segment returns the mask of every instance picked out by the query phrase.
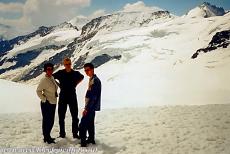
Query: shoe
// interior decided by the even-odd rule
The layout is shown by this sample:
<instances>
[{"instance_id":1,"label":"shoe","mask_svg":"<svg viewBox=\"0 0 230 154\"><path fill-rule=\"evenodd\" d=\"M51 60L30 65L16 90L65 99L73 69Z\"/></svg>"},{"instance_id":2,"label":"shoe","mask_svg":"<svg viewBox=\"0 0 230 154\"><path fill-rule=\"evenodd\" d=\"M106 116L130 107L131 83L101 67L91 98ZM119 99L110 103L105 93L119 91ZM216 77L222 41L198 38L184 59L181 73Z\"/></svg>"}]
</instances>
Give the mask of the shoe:
<instances>
[{"instance_id":1,"label":"shoe","mask_svg":"<svg viewBox=\"0 0 230 154\"><path fill-rule=\"evenodd\" d=\"M46 139L44 137L43 141L44 139L44 143L49 143L47 144L55 143L55 141L51 139L52 138Z\"/></svg>"},{"instance_id":2,"label":"shoe","mask_svg":"<svg viewBox=\"0 0 230 154\"><path fill-rule=\"evenodd\" d=\"M81 141L81 147L87 147L87 144L86 143L82 143Z\"/></svg>"},{"instance_id":3,"label":"shoe","mask_svg":"<svg viewBox=\"0 0 230 154\"><path fill-rule=\"evenodd\" d=\"M66 136L62 134L61 135L60 133L59 138L65 138Z\"/></svg>"},{"instance_id":4,"label":"shoe","mask_svg":"<svg viewBox=\"0 0 230 154\"><path fill-rule=\"evenodd\" d=\"M77 134L73 134L73 138L81 139L79 138L81 137Z\"/></svg>"},{"instance_id":5,"label":"shoe","mask_svg":"<svg viewBox=\"0 0 230 154\"><path fill-rule=\"evenodd\" d=\"M92 143L90 144L96 144L95 140L88 139L87 138L86 143L88 144Z\"/></svg>"},{"instance_id":6,"label":"shoe","mask_svg":"<svg viewBox=\"0 0 230 154\"><path fill-rule=\"evenodd\" d=\"M49 138L54 141L55 141L55 138L51 138L53 137Z\"/></svg>"}]
</instances>

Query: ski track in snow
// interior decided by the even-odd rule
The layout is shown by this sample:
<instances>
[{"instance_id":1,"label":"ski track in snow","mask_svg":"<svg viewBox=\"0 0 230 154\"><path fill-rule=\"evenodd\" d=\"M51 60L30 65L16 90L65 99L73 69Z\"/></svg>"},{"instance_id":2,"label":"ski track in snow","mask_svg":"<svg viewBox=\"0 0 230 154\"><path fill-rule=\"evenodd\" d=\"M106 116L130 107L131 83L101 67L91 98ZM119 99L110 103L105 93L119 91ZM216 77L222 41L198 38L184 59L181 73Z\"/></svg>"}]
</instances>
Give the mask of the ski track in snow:
<instances>
[{"instance_id":1,"label":"ski track in snow","mask_svg":"<svg viewBox=\"0 0 230 154\"><path fill-rule=\"evenodd\" d=\"M184 154L188 153L197 154L228 154L230 150L230 105L205 105L201 106L169 106L141 108L108 109L96 113L96 139L97 145L89 145L89 148L95 148L97 151L92 153L105 154L142 154L146 153L163 154ZM28 147L27 148L35 147L57 148L66 148L71 147L78 148L80 147L79 140L72 138L71 127L71 116L67 110L66 127L67 139L56 139L57 143L50 145L43 143L41 131L41 113L12 113L0 114L0 136L1 140L0 145L1 148ZM57 137L59 131L58 122L58 118L56 115L54 127L51 134L53 137Z\"/></svg>"}]
</instances>

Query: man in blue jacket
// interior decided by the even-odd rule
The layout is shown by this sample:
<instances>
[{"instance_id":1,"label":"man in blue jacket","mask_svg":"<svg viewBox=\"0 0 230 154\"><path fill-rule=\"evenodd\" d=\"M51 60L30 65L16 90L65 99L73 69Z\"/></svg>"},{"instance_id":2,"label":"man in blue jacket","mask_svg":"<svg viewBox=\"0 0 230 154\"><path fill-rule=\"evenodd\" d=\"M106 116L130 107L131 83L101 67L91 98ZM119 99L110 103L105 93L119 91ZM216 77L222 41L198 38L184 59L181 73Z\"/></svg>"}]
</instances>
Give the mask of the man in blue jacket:
<instances>
[{"instance_id":1,"label":"man in blue jacket","mask_svg":"<svg viewBox=\"0 0 230 154\"><path fill-rule=\"evenodd\" d=\"M85 100L85 109L84 109L80 125L80 131L81 145L82 147L86 147L86 145L92 143L92 144L96 144L95 141L95 127L94 123L95 115L95 111L100 111L101 101L101 82L99 78L94 73L94 65L90 63L86 63L84 66L84 68L86 75L90 77L89 80L88 89L86 93ZM86 141L86 134L88 130L88 137Z\"/></svg>"}]
</instances>

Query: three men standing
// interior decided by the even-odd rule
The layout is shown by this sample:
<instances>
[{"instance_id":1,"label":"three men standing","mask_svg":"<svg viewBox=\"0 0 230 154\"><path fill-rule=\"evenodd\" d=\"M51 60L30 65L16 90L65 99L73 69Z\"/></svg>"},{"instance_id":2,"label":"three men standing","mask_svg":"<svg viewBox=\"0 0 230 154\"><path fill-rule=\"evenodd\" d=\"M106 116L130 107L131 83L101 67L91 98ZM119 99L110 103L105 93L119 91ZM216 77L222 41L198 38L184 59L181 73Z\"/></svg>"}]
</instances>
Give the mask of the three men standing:
<instances>
[{"instance_id":1,"label":"three men standing","mask_svg":"<svg viewBox=\"0 0 230 154\"><path fill-rule=\"evenodd\" d=\"M55 99L57 96L56 92L57 88L57 83L60 88L59 100L58 105L58 111L60 131L59 134L61 138L66 138L65 125L65 117L68 105L72 118L72 130L73 138L81 139L81 146L86 147L90 143L95 144L95 126L94 122L95 118L95 111L100 111L101 103L101 82L99 78L94 73L94 65L90 63L84 64L84 70L89 79L88 87L85 98L85 107L82 116L81 122L78 128L79 121L78 116L78 105L76 91L76 86L83 80L84 76L79 72L72 69L71 64L71 60L68 58L64 58L63 62L65 69L59 71L53 74L53 64L49 63L45 64L44 69L46 73L46 78L42 79L37 89L37 93L41 100L42 113L43 117L43 128L44 142L51 143L55 143L53 138L50 137L50 132L53 126L55 110L56 104ZM50 103L54 104L52 108L52 113L49 114L51 111ZM55 82L54 78L59 81L59 83ZM51 94L54 101L51 100ZM87 132L89 136L86 136ZM48 119L51 118L51 120Z\"/></svg>"}]
</instances>

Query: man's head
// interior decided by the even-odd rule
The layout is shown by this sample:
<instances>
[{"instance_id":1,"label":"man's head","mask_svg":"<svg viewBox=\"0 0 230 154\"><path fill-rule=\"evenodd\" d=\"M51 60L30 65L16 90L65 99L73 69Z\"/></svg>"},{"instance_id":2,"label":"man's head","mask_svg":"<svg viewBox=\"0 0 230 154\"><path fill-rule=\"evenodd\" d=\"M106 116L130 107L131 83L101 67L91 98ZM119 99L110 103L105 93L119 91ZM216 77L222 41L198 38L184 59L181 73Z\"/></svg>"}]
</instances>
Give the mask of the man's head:
<instances>
[{"instance_id":1,"label":"man's head","mask_svg":"<svg viewBox=\"0 0 230 154\"><path fill-rule=\"evenodd\" d=\"M84 70L87 76L92 77L94 74L94 65L91 63L86 63L84 66Z\"/></svg>"},{"instance_id":2,"label":"man's head","mask_svg":"<svg viewBox=\"0 0 230 154\"><path fill-rule=\"evenodd\" d=\"M63 60L63 64L66 70L69 71L72 69L71 64L72 66L71 61L71 59L70 58L66 58Z\"/></svg>"},{"instance_id":3,"label":"man's head","mask_svg":"<svg viewBox=\"0 0 230 154\"><path fill-rule=\"evenodd\" d=\"M54 67L55 66L51 63L47 63L45 64L44 65L44 73L45 71L47 76L52 76L53 71Z\"/></svg>"}]
</instances>

